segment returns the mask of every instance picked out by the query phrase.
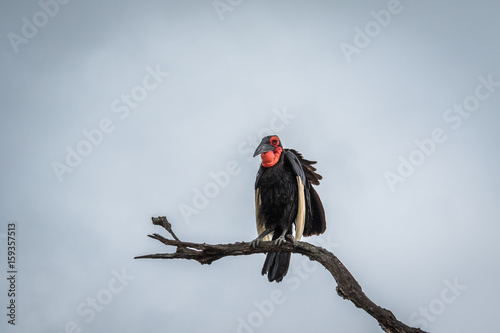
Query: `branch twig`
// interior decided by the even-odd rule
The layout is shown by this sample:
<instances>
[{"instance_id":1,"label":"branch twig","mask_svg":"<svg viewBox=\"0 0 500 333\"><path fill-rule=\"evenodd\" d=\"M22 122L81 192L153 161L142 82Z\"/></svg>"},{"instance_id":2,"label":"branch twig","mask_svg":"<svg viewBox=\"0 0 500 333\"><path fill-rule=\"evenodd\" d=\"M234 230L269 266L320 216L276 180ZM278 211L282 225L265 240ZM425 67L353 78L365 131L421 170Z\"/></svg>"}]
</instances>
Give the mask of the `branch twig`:
<instances>
[{"instance_id":1,"label":"branch twig","mask_svg":"<svg viewBox=\"0 0 500 333\"><path fill-rule=\"evenodd\" d=\"M148 236L159 241L168 246L176 246L176 253L167 253L153 254L135 257L135 259L182 259L195 260L202 264L209 264L224 257L231 256L249 255L257 253L278 252L290 252L304 255L324 266L331 274L337 283L337 294L345 299L350 300L355 306L364 310L372 317L377 320L383 331L390 333L426 333L420 329L410 327L399 321L392 312L377 305L366 296L359 284L338 258L332 253L324 249L305 242L287 242L278 246L274 242L268 241L260 242L256 248L251 247L249 242L240 242L229 244L219 244L213 245L180 241L173 231L171 225L163 215L162 217L152 218L153 224L162 226L171 234L174 239L168 239L156 233Z\"/></svg>"},{"instance_id":2,"label":"branch twig","mask_svg":"<svg viewBox=\"0 0 500 333\"><path fill-rule=\"evenodd\" d=\"M158 225L162 226L172 235L175 240L179 241L179 239L175 234L172 229L171 224L166 218L165 216L161 216L159 217L152 217L152 222L154 225Z\"/></svg>"}]
</instances>

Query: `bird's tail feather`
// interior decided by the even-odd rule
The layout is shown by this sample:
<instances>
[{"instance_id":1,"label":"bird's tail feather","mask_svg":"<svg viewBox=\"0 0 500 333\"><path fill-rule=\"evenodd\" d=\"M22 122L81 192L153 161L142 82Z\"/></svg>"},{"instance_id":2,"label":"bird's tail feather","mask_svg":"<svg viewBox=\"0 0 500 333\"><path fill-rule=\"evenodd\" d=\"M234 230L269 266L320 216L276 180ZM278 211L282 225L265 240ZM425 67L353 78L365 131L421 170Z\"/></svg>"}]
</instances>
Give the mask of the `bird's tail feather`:
<instances>
[{"instance_id":1,"label":"bird's tail feather","mask_svg":"<svg viewBox=\"0 0 500 333\"><path fill-rule=\"evenodd\" d=\"M264 265L262 269L262 275L267 274L270 282L277 281L275 282L280 282L287 273L290 263L291 253L283 252L271 252L267 254L266 259Z\"/></svg>"}]
</instances>

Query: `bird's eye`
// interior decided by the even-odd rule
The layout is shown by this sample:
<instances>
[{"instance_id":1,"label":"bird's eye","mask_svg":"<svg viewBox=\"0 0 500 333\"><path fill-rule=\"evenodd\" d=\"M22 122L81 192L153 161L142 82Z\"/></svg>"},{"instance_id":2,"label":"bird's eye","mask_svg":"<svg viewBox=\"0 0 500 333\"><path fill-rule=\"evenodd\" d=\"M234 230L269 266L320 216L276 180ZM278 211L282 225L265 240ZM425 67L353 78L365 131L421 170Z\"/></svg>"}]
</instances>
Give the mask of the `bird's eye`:
<instances>
[{"instance_id":1,"label":"bird's eye","mask_svg":"<svg viewBox=\"0 0 500 333\"><path fill-rule=\"evenodd\" d=\"M279 139L275 136L274 136L270 138L270 142L272 146L273 145L275 147L277 147L279 143Z\"/></svg>"}]
</instances>

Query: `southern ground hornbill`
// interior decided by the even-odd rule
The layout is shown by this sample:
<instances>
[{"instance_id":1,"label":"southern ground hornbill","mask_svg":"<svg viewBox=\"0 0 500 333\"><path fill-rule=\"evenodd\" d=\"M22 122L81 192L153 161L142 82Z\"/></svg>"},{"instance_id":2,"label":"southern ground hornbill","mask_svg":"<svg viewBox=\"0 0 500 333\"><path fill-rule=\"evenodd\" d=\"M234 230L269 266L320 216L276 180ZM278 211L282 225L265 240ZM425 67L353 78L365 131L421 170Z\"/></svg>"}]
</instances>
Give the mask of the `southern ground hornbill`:
<instances>
[{"instance_id":1,"label":"southern ground hornbill","mask_svg":"<svg viewBox=\"0 0 500 333\"><path fill-rule=\"evenodd\" d=\"M292 149L284 149L278 136L272 135L263 138L261 142L255 151L254 156L261 155L262 163L258 171L255 186L255 199L258 236L252 243L254 247L262 240L272 240L281 245L288 238L292 241L300 240L302 236L320 235L326 230L325 214L320 198L312 185L318 185L322 177L316 173L315 162L304 159L300 153ZM274 281L280 282L287 273L290 261L291 253L282 252L278 253L271 252L267 254L261 275L267 274L270 282ZM293 225L295 225L295 239L292 234Z\"/></svg>"}]
</instances>

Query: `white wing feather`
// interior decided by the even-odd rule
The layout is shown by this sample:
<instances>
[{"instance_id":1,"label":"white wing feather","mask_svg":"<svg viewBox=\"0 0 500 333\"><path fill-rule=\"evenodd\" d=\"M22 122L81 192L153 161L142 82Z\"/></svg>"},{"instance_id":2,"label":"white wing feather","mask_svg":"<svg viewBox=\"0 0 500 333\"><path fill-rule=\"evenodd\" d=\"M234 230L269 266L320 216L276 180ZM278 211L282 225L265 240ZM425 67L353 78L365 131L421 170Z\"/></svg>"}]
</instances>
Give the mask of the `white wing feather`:
<instances>
[{"instance_id":1,"label":"white wing feather","mask_svg":"<svg viewBox=\"0 0 500 333\"><path fill-rule=\"evenodd\" d=\"M295 238L298 242L302 237L303 233L305 224L305 199L304 186L302 181L300 177L298 176L297 175L298 193L298 209L296 218L295 223Z\"/></svg>"}]
</instances>

